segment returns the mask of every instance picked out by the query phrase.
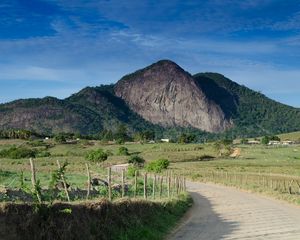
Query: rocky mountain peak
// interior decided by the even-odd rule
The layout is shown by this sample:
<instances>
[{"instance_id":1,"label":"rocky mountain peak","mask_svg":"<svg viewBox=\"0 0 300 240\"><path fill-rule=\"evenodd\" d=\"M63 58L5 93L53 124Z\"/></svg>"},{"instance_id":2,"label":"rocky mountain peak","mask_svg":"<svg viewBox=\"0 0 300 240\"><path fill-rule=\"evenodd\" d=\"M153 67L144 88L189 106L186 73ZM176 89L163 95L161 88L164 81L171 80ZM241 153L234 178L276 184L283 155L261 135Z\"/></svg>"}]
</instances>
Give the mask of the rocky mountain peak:
<instances>
[{"instance_id":1,"label":"rocky mountain peak","mask_svg":"<svg viewBox=\"0 0 300 240\"><path fill-rule=\"evenodd\" d=\"M127 75L118 82L115 87L115 94L125 100L131 109L139 114L145 119L153 123L159 124L163 126L171 126L192 127L211 132L220 132L231 126L230 122L225 116L221 108L215 103L209 100L190 74L186 72L174 62L167 60L162 60L132 74Z\"/></svg>"}]
</instances>

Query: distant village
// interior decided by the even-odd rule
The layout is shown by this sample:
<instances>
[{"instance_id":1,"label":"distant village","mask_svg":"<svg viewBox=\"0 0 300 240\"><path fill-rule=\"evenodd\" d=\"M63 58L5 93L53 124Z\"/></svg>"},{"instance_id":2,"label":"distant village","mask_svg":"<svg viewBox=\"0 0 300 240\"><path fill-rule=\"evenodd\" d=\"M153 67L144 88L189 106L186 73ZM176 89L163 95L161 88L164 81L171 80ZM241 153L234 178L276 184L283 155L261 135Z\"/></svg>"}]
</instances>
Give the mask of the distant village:
<instances>
[{"instance_id":1,"label":"distant village","mask_svg":"<svg viewBox=\"0 0 300 240\"><path fill-rule=\"evenodd\" d=\"M276 140L272 140L268 142L267 145L272 146L287 146L297 144L297 142L295 141L288 140L282 141ZM262 142L258 140L250 140L245 144L254 145L261 144Z\"/></svg>"}]
</instances>

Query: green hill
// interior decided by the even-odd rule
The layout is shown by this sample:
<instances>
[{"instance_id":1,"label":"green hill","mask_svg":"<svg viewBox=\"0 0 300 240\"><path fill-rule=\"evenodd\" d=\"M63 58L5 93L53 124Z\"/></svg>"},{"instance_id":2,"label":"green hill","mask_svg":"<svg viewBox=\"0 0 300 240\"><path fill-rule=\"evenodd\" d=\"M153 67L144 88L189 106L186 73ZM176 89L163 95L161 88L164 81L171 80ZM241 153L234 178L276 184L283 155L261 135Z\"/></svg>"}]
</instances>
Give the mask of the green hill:
<instances>
[{"instance_id":1,"label":"green hill","mask_svg":"<svg viewBox=\"0 0 300 240\"><path fill-rule=\"evenodd\" d=\"M240 136L238 137L249 136L258 136L266 134L275 134L300 130L300 109L285 105L272 100L260 93L238 84L220 74L214 73L200 73L193 76L198 84L212 100L216 101L222 108L225 113L231 117L234 123L235 127L227 132L227 135Z\"/></svg>"}]
</instances>

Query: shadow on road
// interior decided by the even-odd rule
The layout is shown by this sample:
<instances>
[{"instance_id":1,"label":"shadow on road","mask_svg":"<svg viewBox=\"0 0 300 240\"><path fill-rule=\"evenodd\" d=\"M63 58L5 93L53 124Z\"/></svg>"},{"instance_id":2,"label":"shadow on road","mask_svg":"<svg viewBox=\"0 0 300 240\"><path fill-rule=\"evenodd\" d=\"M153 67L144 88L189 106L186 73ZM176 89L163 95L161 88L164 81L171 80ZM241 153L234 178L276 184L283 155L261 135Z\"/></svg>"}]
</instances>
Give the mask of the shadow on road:
<instances>
[{"instance_id":1,"label":"shadow on road","mask_svg":"<svg viewBox=\"0 0 300 240\"><path fill-rule=\"evenodd\" d=\"M187 214L186 219L182 226L181 225L169 239L183 239L187 240L191 239L204 240L216 240L223 239L239 227L237 222L227 221L226 219L222 219L214 210L214 206L212 206L208 199L204 197L199 193L190 188L191 189L190 193L194 201L194 205Z\"/></svg>"}]
</instances>

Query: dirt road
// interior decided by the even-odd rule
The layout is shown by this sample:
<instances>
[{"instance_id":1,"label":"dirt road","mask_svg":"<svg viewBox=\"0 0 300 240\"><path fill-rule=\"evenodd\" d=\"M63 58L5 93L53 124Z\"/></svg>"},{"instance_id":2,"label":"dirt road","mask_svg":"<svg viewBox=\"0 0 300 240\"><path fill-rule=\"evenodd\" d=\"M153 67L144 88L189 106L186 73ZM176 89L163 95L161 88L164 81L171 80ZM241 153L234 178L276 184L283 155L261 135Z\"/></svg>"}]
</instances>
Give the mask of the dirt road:
<instances>
[{"instance_id":1,"label":"dirt road","mask_svg":"<svg viewBox=\"0 0 300 240\"><path fill-rule=\"evenodd\" d=\"M245 239L250 240L267 240L271 239L282 240L300 240L300 208L274 200L228 187L211 184L195 183L189 183L189 189L194 200L194 206L189 212L187 217L183 223L170 238L177 240L181 239L188 240L192 239L207 240L232 239L241 240Z\"/></svg>"}]
</instances>

